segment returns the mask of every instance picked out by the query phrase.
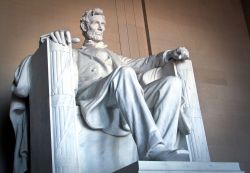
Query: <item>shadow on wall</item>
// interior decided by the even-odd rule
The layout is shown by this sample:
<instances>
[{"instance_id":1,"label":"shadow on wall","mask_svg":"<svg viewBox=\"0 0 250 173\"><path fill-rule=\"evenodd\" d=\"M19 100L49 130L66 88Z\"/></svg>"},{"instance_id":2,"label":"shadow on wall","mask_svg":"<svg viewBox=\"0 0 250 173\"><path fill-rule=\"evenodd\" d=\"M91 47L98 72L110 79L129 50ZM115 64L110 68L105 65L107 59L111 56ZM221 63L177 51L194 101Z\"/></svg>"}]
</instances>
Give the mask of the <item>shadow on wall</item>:
<instances>
[{"instance_id":1,"label":"shadow on wall","mask_svg":"<svg viewBox=\"0 0 250 173\"><path fill-rule=\"evenodd\" d=\"M14 154L15 138L14 132L9 116L9 108L10 102L8 101L1 105L1 111L2 115L0 117L1 118L0 123L1 130L0 131L0 146L2 146L0 149L0 153L1 164L5 165L2 169L3 173L5 172L7 173L11 173L13 169L13 158Z\"/></svg>"}]
</instances>

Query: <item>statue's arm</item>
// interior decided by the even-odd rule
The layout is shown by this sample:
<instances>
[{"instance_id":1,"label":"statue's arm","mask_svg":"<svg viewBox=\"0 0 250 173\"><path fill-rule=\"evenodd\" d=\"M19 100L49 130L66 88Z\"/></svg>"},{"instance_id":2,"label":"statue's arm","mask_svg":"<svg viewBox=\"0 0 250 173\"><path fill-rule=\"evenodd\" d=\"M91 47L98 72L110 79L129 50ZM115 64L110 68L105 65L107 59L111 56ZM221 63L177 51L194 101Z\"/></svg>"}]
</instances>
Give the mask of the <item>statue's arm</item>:
<instances>
[{"instance_id":1,"label":"statue's arm","mask_svg":"<svg viewBox=\"0 0 250 173\"><path fill-rule=\"evenodd\" d=\"M166 66L164 65L171 60L178 61L180 61L185 60L189 58L189 53L187 49L183 47L179 47L179 48L172 50L167 50L163 52L158 53L157 55L153 55L148 57L134 59L125 57L122 57L122 60L123 64L127 65L133 68L138 74L147 72L148 71L154 68Z\"/></svg>"},{"instance_id":2,"label":"statue's arm","mask_svg":"<svg viewBox=\"0 0 250 173\"><path fill-rule=\"evenodd\" d=\"M152 55L147 57L137 58L132 58L122 57L122 60L123 64L124 64L131 67L139 74L139 73L143 73L150 70L151 69L156 68L162 66L167 62L168 62L167 52L160 52L160 53L156 55Z\"/></svg>"}]
</instances>

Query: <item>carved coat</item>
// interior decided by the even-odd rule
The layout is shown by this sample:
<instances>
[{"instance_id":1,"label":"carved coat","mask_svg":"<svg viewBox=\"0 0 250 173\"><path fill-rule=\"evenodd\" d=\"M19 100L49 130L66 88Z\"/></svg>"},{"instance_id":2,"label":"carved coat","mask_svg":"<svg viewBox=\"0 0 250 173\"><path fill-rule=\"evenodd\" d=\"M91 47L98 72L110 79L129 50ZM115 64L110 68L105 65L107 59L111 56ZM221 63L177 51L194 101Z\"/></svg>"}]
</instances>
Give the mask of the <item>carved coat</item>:
<instances>
[{"instance_id":1,"label":"carved coat","mask_svg":"<svg viewBox=\"0 0 250 173\"><path fill-rule=\"evenodd\" d=\"M78 90L76 98L77 103L80 107L81 114L84 118L89 127L96 129L101 129L105 132L112 135L119 136L123 136L129 134L129 129L125 122L123 121L122 116L119 116L120 112L118 108L113 107L109 107L107 100L110 100L108 90L110 83L120 67L123 66L129 66L133 68L136 72L139 79L142 74L150 69L158 67L164 64L163 52L155 56L148 57L137 59L132 59L118 55L114 53L106 48L100 48L92 46L83 46L82 48L74 52L73 55L74 58L78 67L78 74L79 78L78 85Z\"/></svg>"}]
</instances>

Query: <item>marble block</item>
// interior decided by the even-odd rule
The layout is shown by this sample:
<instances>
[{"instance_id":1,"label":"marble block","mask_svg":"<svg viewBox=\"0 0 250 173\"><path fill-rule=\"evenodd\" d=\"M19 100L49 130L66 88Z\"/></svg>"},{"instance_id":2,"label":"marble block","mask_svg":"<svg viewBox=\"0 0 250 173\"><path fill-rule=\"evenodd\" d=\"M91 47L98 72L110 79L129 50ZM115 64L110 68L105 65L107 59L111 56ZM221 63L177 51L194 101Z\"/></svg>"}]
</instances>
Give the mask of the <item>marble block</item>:
<instances>
[{"instance_id":1,"label":"marble block","mask_svg":"<svg viewBox=\"0 0 250 173\"><path fill-rule=\"evenodd\" d=\"M115 172L116 173L183 173L187 172L198 173L202 172L203 173L229 173L227 172L234 173L243 173L245 172L241 170L238 163L228 162L181 162L171 161L167 162L159 161L138 161L134 163Z\"/></svg>"}]
</instances>

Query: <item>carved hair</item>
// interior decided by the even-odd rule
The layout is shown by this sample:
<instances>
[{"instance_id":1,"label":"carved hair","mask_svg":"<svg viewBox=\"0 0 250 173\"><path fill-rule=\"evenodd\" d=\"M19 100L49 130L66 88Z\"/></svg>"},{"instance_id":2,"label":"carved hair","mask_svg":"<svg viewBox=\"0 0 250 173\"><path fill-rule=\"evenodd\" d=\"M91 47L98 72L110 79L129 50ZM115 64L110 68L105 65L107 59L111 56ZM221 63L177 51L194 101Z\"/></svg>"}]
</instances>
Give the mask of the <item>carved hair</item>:
<instances>
[{"instance_id":1,"label":"carved hair","mask_svg":"<svg viewBox=\"0 0 250 173\"><path fill-rule=\"evenodd\" d=\"M83 33L84 34L87 30L90 22L90 18L96 15L102 15L105 19L104 13L103 15L103 10L99 8L95 8L95 9L85 11L81 17L80 20L80 27Z\"/></svg>"}]
</instances>

